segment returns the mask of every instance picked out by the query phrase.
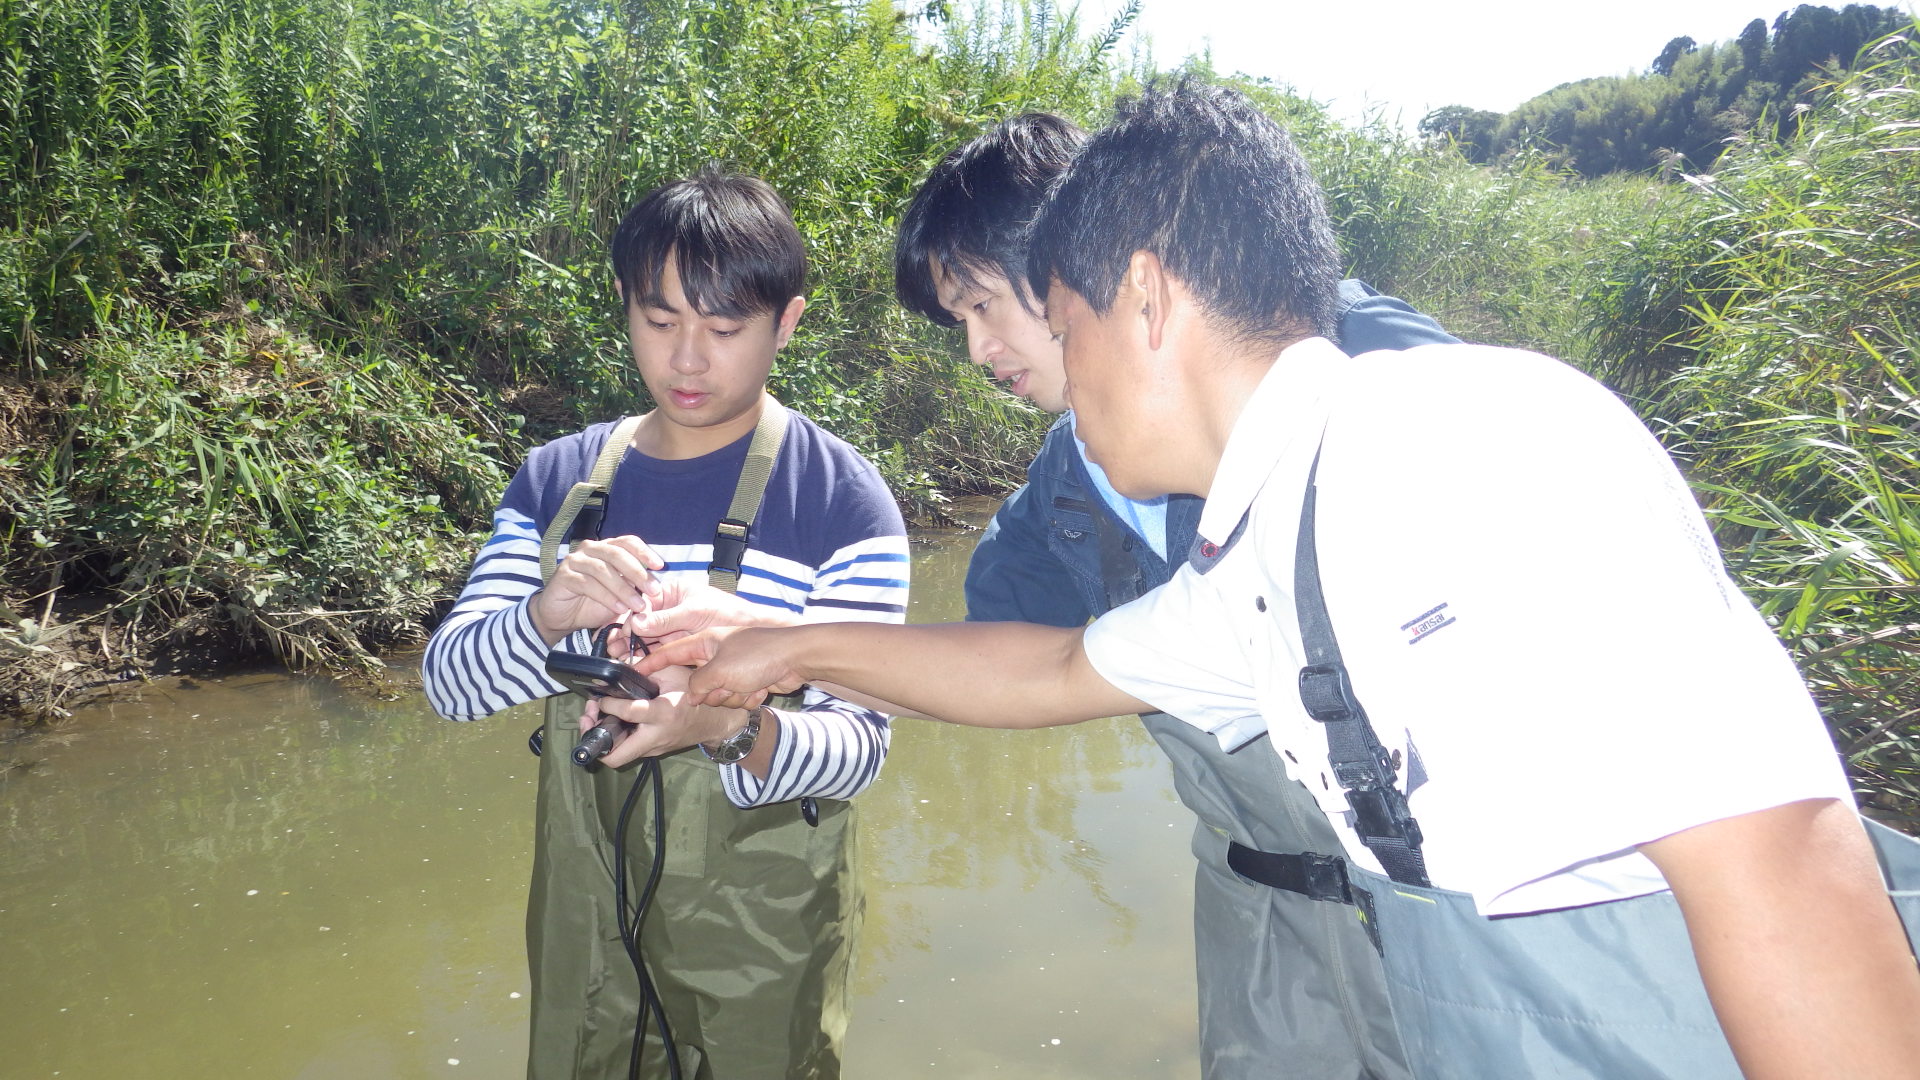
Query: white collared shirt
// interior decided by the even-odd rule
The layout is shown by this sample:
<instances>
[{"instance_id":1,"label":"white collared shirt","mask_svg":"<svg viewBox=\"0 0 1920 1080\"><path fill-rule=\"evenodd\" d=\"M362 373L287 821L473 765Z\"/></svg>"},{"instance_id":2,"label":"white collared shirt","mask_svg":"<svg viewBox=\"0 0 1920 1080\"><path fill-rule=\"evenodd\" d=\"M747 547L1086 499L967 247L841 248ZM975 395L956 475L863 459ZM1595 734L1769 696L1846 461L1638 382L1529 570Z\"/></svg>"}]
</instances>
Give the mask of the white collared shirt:
<instances>
[{"instance_id":1,"label":"white collared shirt","mask_svg":"<svg viewBox=\"0 0 1920 1080\"><path fill-rule=\"evenodd\" d=\"M1327 768L1326 736L1298 703L1297 672L1304 663L1293 596L1293 563L1305 477L1321 441L1316 535L1323 589L1353 685L1385 747L1402 753L1401 785L1425 836L1425 860L1434 886L1471 893L1486 915L1542 910L1659 891L1666 883L1634 846L1698 824L1807 798L1852 798L1829 737L1790 659L1726 572L1689 489L1657 442L1611 392L1569 367L1537 354L1465 344L1347 356L1321 338L1288 347L1260 383L1232 432L1200 522L1200 543L1216 547L1161 588L1100 618L1087 630L1086 653L1112 684L1236 746L1264 731L1337 825L1346 822L1346 798ZM1350 859L1380 869L1348 827L1340 829Z\"/></svg>"}]
</instances>

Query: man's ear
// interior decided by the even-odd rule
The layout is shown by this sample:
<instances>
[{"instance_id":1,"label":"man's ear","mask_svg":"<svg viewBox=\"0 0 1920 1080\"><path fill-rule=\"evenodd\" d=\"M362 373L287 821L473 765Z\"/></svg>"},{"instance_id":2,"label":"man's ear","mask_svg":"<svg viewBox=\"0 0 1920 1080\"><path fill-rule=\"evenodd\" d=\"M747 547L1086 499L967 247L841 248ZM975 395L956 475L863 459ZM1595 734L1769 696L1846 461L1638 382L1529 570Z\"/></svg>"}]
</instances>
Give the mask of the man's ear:
<instances>
[{"instance_id":1,"label":"man's ear","mask_svg":"<svg viewBox=\"0 0 1920 1080\"><path fill-rule=\"evenodd\" d=\"M624 312L626 305L626 300L623 283L617 275L614 282L616 295L620 302Z\"/></svg>"},{"instance_id":2,"label":"man's ear","mask_svg":"<svg viewBox=\"0 0 1920 1080\"><path fill-rule=\"evenodd\" d=\"M1133 295L1129 298L1141 306L1140 316L1144 321L1149 347L1156 350L1161 348L1172 309L1173 297L1171 283L1164 266L1155 253L1137 249L1130 258L1125 283Z\"/></svg>"},{"instance_id":3,"label":"man's ear","mask_svg":"<svg viewBox=\"0 0 1920 1080\"><path fill-rule=\"evenodd\" d=\"M794 296L777 317L775 328L775 350L782 348L786 345L807 305L804 296Z\"/></svg>"}]
</instances>

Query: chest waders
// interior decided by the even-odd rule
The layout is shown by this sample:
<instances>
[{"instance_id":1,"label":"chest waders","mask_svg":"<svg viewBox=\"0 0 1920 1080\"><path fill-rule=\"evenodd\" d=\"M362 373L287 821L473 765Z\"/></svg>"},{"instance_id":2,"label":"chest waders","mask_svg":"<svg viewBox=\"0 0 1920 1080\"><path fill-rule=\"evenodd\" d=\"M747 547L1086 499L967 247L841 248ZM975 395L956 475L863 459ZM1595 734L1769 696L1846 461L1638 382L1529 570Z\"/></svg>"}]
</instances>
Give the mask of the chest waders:
<instances>
[{"instance_id":1,"label":"chest waders","mask_svg":"<svg viewBox=\"0 0 1920 1080\"><path fill-rule=\"evenodd\" d=\"M794 804L739 810L725 796L716 765L694 747L659 759L665 801L664 874L639 927L640 950L669 1021L684 1078L837 1078L848 1011L848 974L862 904L853 859L851 806L838 800L818 800L818 826L810 826ZM532 991L529 1080L625 1077L642 993L619 934L612 842L638 767L581 769L564 751L576 741L584 699L568 693L547 699L538 791L535 854L527 920L527 942ZM788 418L785 409L768 397L728 517L718 524L711 582L730 591ZM613 480L639 418L630 418L614 428L587 482L576 484L543 536L542 578L550 579L560 544L569 536L596 535ZM639 897L656 844L651 813L636 812L627 827L627 894ZM668 1068L656 1028L649 1026L640 1075L665 1078Z\"/></svg>"},{"instance_id":2,"label":"chest waders","mask_svg":"<svg viewBox=\"0 0 1920 1080\"><path fill-rule=\"evenodd\" d=\"M1282 888L1356 906L1378 937L1396 1022L1415 1074L1423 1080L1501 1080L1505 1078L1597 1078L1601 1080L1738 1080L1740 1073L1706 996L1680 910L1669 892L1560 910L1494 918L1479 916L1470 895L1427 886L1419 852L1420 834L1395 783L1396 761L1384 753L1348 681L1322 595L1314 543L1314 474L1310 472L1302 511L1295 569L1296 606L1309 665L1300 672L1303 705L1328 730L1330 758L1355 810L1356 829L1390 874L1355 868L1338 856L1265 856L1236 850L1236 864ZM1870 821L1865 823L1911 943L1920 916L1920 843Z\"/></svg>"},{"instance_id":3,"label":"chest waders","mask_svg":"<svg viewBox=\"0 0 1920 1080\"><path fill-rule=\"evenodd\" d=\"M1162 712L1143 713L1140 720L1170 761L1179 798L1197 817L1191 848L1197 863L1194 884L1194 926L1201 1076L1209 1080L1409 1080L1378 955L1354 910L1247 879L1230 864L1232 849L1263 853L1337 850L1338 836L1309 791L1288 776L1282 761L1266 737L1224 754L1214 736ZM1170 568L1146 560L1134 535L1110 516L1089 514L1097 539L1107 608L1119 607L1166 580ZM1056 517L1087 504L1055 506Z\"/></svg>"}]
</instances>

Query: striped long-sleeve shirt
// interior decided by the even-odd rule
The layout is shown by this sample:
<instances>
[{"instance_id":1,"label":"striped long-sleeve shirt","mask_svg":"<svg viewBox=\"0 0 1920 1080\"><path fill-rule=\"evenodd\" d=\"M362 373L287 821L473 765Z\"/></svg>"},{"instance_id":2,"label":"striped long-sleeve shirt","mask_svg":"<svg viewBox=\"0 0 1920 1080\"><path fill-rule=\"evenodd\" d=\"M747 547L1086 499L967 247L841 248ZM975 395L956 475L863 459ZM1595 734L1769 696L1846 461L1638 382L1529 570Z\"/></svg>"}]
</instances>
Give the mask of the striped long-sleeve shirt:
<instances>
[{"instance_id":1,"label":"striped long-sleeve shirt","mask_svg":"<svg viewBox=\"0 0 1920 1080\"><path fill-rule=\"evenodd\" d=\"M842 441L794 413L753 528L736 592L743 599L797 613L804 621L903 621L907 599L908 559L903 521L876 469ZM429 642L422 668L428 697L436 711L452 720L470 720L565 690L543 670L548 648L531 623L527 600L540 587L539 540L571 485L586 478L613 425L609 422L534 449L518 471L494 516L494 533L480 551L459 600ZM689 460L657 460L629 450L614 480L601 536L637 535L667 562L662 578L689 574L704 582L716 524L727 510L750 439L745 438L717 452ZM809 689L803 709L780 711L780 738L765 782L735 765L720 770L729 799L743 808L810 796L848 799L871 783L885 757L889 732L886 716ZM583 631L570 647L582 648Z\"/></svg>"}]
</instances>

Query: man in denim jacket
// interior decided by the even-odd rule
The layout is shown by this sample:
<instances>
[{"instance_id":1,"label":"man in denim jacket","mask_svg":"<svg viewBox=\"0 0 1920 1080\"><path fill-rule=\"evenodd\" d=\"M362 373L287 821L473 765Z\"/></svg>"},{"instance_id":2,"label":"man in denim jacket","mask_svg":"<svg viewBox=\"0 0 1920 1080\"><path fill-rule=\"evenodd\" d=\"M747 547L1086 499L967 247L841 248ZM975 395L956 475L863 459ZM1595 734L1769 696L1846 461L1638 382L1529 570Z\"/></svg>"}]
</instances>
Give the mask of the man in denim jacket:
<instances>
[{"instance_id":1,"label":"man in denim jacket","mask_svg":"<svg viewBox=\"0 0 1920 1080\"><path fill-rule=\"evenodd\" d=\"M1029 226L1049 183L1065 169L1086 136L1059 116L1029 114L1010 119L948 154L930 174L903 218L896 247L896 287L903 304L943 326L965 326L971 358L1038 407L1060 414L1028 471L1028 482L1001 504L972 558L965 586L969 621L1023 621L1073 628L1166 582L1175 568L1166 553L1186 553L1193 541L1203 501L1180 494L1140 504L1115 493L1075 438L1060 348L1025 288ZM1211 736L1163 713L1140 717L1172 763L1177 793L1198 818L1192 846L1197 862L1194 903L1202 1072L1210 1080L1273 1076L1402 1078L1409 1075L1393 1025L1378 959L1352 907L1254 883L1228 867L1229 842L1272 853L1338 853L1339 840L1308 792L1288 776L1283 761L1264 737L1229 755ZM1456 341L1428 317L1356 280L1340 283L1339 343L1349 354Z\"/></svg>"}]
</instances>

